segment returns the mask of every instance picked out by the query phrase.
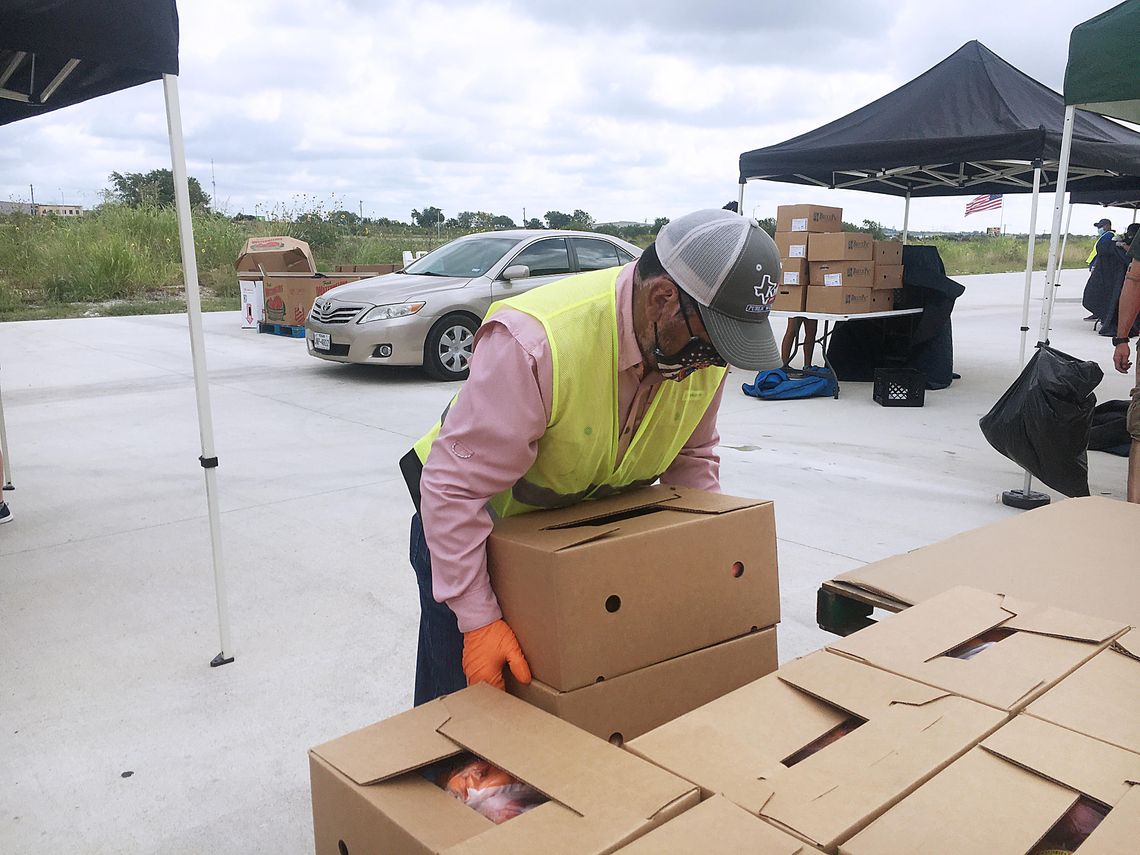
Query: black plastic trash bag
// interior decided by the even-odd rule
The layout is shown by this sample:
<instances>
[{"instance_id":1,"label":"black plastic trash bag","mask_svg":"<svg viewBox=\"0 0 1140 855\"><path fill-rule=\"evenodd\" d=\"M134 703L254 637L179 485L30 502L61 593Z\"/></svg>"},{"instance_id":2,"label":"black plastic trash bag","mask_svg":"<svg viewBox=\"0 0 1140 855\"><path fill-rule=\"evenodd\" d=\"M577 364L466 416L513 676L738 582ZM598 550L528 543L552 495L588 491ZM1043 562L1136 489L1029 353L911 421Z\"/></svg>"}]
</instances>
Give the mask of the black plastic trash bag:
<instances>
[{"instance_id":1,"label":"black plastic trash bag","mask_svg":"<svg viewBox=\"0 0 1140 855\"><path fill-rule=\"evenodd\" d=\"M1023 468L1046 485L1070 497L1089 495L1087 461L1087 452L1093 412L1096 402L1093 391L1103 378L1103 372L1095 362L1080 360L1050 347L1043 346L1038 348L1017 379L979 423L984 436L994 449Z\"/></svg>"}]
</instances>

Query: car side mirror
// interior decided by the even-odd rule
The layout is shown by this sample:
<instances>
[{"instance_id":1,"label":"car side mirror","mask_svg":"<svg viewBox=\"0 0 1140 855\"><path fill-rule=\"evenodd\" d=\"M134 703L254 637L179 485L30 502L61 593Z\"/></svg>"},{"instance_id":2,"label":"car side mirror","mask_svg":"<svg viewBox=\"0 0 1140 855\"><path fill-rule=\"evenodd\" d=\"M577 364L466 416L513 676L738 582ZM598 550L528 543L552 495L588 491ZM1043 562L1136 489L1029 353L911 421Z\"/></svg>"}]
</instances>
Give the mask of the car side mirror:
<instances>
[{"instance_id":1,"label":"car side mirror","mask_svg":"<svg viewBox=\"0 0 1140 855\"><path fill-rule=\"evenodd\" d=\"M502 278L508 281L512 281L516 279L526 278L530 276L530 270L527 265L518 264L507 267L502 274Z\"/></svg>"}]
</instances>

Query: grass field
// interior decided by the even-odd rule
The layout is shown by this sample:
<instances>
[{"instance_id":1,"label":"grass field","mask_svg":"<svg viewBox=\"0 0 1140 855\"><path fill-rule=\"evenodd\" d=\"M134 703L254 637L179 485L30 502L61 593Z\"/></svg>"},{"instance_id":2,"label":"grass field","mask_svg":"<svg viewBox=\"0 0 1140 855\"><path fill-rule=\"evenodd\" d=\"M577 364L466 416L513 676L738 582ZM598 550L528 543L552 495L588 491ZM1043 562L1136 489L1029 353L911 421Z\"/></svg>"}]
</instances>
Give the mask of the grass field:
<instances>
[{"instance_id":1,"label":"grass field","mask_svg":"<svg viewBox=\"0 0 1140 855\"><path fill-rule=\"evenodd\" d=\"M185 311L176 217L171 209L134 209L121 206L107 206L83 218L36 218L18 215L0 218L0 321L69 317L163 313ZM280 222L253 221L235 222L221 215L202 213L194 215L195 243L204 311L238 309L238 287L232 263L247 237L287 234L309 241L320 270L330 270L335 264L400 262L402 250L427 250L458 235L411 228L372 234L351 235L319 217ZM1025 238L1004 236L969 240L934 239L950 275L1024 270ZM1081 268L1093 242L1091 236L1070 239L1063 266ZM1038 238L1035 255L1037 269L1044 269L1049 240Z\"/></svg>"}]
</instances>

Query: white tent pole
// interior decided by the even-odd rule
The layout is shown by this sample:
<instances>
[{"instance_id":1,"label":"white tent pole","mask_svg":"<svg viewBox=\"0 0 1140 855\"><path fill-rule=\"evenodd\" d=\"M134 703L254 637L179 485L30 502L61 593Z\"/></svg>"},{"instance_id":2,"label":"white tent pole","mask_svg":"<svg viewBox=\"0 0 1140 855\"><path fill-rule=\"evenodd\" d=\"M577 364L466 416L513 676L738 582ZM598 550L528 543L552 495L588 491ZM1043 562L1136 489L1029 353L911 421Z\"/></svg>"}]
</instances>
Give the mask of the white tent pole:
<instances>
[{"instance_id":1,"label":"white tent pole","mask_svg":"<svg viewBox=\"0 0 1140 855\"><path fill-rule=\"evenodd\" d=\"M739 184L738 197L738 213L743 216L744 214L744 198L745 182L741 181Z\"/></svg>"},{"instance_id":2,"label":"white tent pole","mask_svg":"<svg viewBox=\"0 0 1140 855\"><path fill-rule=\"evenodd\" d=\"M908 238L908 233L909 213L911 198L911 192L908 187L905 198L904 215L902 231L902 243L906 245Z\"/></svg>"},{"instance_id":3,"label":"white tent pole","mask_svg":"<svg viewBox=\"0 0 1140 855\"><path fill-rule=\"evenodd\" d=\"M3 458L3 467L0 473L0 481L4 490L10 490L14 489L11 480L11 468L8 447L2 397L2 390L0 390L0 454ZM0 501L3 501L2 495Z\"/></svg>"},{"instance_id":4,"label":"white tent pole","mask_svg":"<svg viewBox=\"0 0 1140 855\"><path fill-rule=\"evenodd\" d=\"M1061 226L1062 212L1064 205L1075 115L1075 108L1067 105L1065 113L1052 223L1040 328L1039 340L1043 342L1047 341L1054 300L1055 280L1058 263L1057 251Z\"/></svg>"},{"instance_id":5,"label":"white tent pole","mask_svg":"<svg viewBox=\"0 0 1140 855\"><path fill-rule=\"evenodd\" d=\"M1031 287L1034 259L1037 215L1039 196L1041 168L1041 163L1036 161L1034 171L1026 267L1024 286L1022 319L1020 331L1019 367L1024 366L1026 361L1025 354L1026 350L1031 292Z\"/></svg>"},{"instance_id":6,"label":"white tent pole","mask_svg":"<svg viewBox=\"0 0 1140 855\"><path fill-rule=\"evenodd\" d=\"M188 186L177 79L176 75L164 74L163 78L181 253L182 258L201 445L200 463L204 468L221 650L210 664L215 666L234 661L230 640L227 593L225 584L216 475L217 459L215 454L201 311L199 287Z\"/></svg>"},{"instance_id":7,"label":"white tent pole","mask_svg":"<svg viewBox=\"0 0 1140 855\"><path fill-rule=\"evenodd\" d=\"M1060 281L1063 270L1063 258L1064 260L1067 244L1067 239L1070 229L1073 205L1070 199L1066 214L1064 230L1062 238L1060 253L1060 260L1058 265L1056 286L1060 287Z\"/></svg>"}]
</instances>

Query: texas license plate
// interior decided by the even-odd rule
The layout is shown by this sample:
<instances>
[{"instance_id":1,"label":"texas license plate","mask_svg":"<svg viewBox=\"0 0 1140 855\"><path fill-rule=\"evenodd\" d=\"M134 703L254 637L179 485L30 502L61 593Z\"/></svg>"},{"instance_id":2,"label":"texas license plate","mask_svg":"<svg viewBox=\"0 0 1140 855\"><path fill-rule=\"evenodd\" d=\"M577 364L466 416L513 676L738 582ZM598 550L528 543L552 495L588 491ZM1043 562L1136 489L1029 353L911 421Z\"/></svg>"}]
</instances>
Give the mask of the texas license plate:
<instances>
[{"instance_id":1,"label":"texas license plate","mask_svg":"<svg viewBox=\"0 0 1140 855\"><path fill-rule=\"evenodd\" d=\"M331 349L331 338L330 334L315 332L313 334L313 345L314 349L327 351Z\"/></svg>"}]
</instances>

